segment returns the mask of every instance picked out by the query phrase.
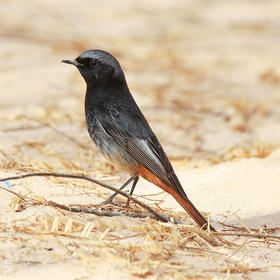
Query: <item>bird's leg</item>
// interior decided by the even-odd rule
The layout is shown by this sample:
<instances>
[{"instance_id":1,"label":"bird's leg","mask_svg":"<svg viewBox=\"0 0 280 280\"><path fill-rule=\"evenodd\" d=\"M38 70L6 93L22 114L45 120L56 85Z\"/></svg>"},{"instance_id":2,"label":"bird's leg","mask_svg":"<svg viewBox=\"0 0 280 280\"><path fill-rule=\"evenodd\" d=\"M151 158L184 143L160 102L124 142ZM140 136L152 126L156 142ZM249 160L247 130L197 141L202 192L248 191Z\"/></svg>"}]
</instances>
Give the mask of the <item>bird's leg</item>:
<instances>
[{"instance_id":1,"label":"bird's leg","mask_svg":"<svg viewBox=\"0 0 280 280\"><path fill-rule=\"evenodd\" d=\"M132 195L136 186L137 182L138 182L139 178L138 176L134 176L134 181L130 191L130 195ZM128 197L126 205L128 208L129 206L130 199Z\"/></svg>"},{"instance_id":2,"label":"bird's leg","mask_svg":"<svg viewBox=\"0 0 280 280\"><path fill-rule=\"evenodd\" d=\"M134 182L131 189L130 194L131 196L135 188L136 184L139 179L139 177L135 175L135 176L130 177L119 189L120 191L124 189L130 182L134 181ZM111 203L112 201L118 194L116 191L114 194L112 194L109 198L102 202L97 205L105 205ZM129 200L128 198L127 205L129 204Z\"/></svg>"}]
</instances>

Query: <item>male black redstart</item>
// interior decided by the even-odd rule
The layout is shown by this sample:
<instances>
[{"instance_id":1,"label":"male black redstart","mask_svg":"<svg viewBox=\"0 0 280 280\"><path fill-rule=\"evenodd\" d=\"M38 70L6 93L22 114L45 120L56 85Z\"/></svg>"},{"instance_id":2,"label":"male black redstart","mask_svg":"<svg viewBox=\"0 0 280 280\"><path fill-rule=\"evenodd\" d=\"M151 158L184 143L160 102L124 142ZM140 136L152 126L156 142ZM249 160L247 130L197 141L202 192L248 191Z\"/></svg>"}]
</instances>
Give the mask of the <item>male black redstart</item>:
<instances>
[{"instance_id":1,"label":"male black redstart","mask_svg":"<svg viewBox=\"0 0 280 280\"><path fill-rule=\"evenodd\" d=\"M98 50L88 50L79 55L74 61L64 60L62 62L72 64L78 68L87 85L85 101L85 111L88 130L90 136L95 143L100 152L117 166L131 174L130 179L120 188L122 189L133 181L132 189L130 193L132 194L135 187L140 176L156 185L173 196L176 200L194 220L199 226L205 229L208 227L208 222L189 200L178 179L162 147L139 108L135 102L128 88L124 74L118 61L110 54L104 51ZM216 231L213 227L209 225L211 230Z\"/></svg>"}]
</instances>

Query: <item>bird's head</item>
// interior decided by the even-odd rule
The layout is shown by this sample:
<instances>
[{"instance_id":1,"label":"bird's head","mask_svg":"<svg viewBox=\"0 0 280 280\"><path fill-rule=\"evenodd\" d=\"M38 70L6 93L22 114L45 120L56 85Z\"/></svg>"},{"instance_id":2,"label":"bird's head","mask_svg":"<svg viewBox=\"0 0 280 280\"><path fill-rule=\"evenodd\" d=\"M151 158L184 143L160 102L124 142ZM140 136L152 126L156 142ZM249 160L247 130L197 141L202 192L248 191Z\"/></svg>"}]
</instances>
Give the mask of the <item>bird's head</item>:
<instances>
[{"instance_id":1,"label":"bird's head","mask_svg":"<svg viewBox=\"0 0 280 280\"><path fill-rule=\"evenodd\" d=\"M62 62L76 66L84 79L88 85L91 84L100 84L107 83L114 80L120 80L120 81L124 80L124 76L123 72L119 63L112 55L107 52L100 50L89 50L82 53L73 61L69 60L62 60Z\"/></svg>"}]
</instances>

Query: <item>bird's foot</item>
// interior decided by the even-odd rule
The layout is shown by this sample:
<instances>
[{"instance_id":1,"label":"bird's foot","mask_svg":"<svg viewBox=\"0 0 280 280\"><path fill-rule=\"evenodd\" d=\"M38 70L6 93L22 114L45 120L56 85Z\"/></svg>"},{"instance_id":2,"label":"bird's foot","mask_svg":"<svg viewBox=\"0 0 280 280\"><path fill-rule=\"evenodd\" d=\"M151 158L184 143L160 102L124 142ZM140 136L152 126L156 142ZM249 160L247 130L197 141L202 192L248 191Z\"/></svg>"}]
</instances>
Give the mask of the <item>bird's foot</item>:
<instances>
[{"instance_id":1,"label":"bird's foot","mask_svg":"<svg viewBox=\"0 0 280 280\"><path fill-rule=\"evenodd\" d=\"M120 202L114 202L113 200L115 196L113 195L111 196L107 199L104 201L100 203L96 204L96 206L104 206L109 204L119 207L124 207L129 208L129 202L130 202L129 198L125 204Z\"/></svg>"}]
</instances>

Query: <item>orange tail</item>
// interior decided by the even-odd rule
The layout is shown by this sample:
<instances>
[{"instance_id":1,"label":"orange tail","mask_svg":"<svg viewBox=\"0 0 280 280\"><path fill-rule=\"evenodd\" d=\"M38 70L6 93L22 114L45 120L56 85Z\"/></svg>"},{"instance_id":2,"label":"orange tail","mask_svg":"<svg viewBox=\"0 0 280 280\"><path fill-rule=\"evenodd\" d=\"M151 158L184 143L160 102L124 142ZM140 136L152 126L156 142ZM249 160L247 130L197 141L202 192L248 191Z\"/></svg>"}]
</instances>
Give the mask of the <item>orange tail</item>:
<instances>
[{"instance_id":1,"label":"orange tail","mask_svg":"<svg viewBox=\"0 0 280 280\"><path fill-rule=\"evenodd\" d=\"M139 166L139 172L138 174L142 176L145 179L151 182L159 187L168 193L172 195L175 199L185 210L201 228L206 229L208 228L208 222L196 208L192 203L191 201L182 197L182 195L175 191L175 189L167 184L162 180L155 175L150 171L144 167L143 166ZM210 226L210 230L212 231L216 231L211 225Z\"/></svg>"}]
</instances>

